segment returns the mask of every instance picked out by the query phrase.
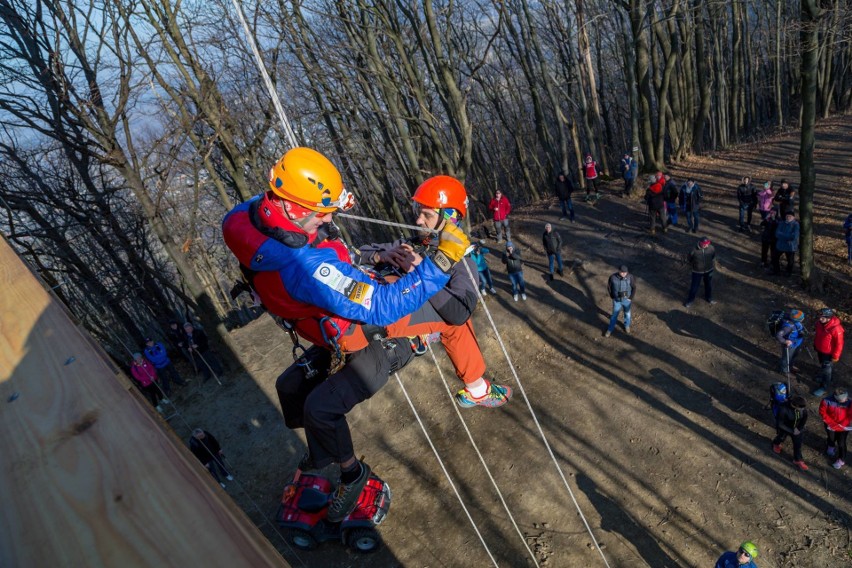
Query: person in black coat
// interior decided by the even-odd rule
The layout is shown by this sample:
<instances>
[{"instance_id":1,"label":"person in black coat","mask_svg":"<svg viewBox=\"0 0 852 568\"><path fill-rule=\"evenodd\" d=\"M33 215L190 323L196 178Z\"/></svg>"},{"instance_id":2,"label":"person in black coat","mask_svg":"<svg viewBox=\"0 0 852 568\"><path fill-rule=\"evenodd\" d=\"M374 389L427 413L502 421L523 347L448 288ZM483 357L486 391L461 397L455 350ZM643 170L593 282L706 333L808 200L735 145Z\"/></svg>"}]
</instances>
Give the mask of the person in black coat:
<instances>
[{"instance_id":1,"label":"person in black coat","mask_svg":"<svg viewBox=\"0 0 852 568\"><path fill-rule=\"evenodd\" d=\"M572 199L572 194L576 190L570 178L564 172L560 172L556 180L554 189L556 196L559 200L562 213L562 217L558 220L564 220L568 217L572 223L575 219L575 214Z\"/></svg>"},{"instance_id":2,"label":"person in black coat","mask_svg":"<svg viewBox=\"0 0 852 568\"><path fill-rule=\"evenodd\" d=\"M563 277L563 262L561 254L562 240L560 234L552 230L551 224L547 222L542 238L542 242L544 250L548 258L549 268L549 274L550 280L554 279L553 271L554 267L554 260L556 260L559 275Z\"/></svg>"},{"instance_id":3,"label":"person in black coat","mask_svg":"<svg viewBox=\"0 0 852 568\"><path fill-rule=\"evenodd\" d=\"M184 330L186 339L185 344L196 365L202 372L204 383L215 373L217 377L223 373L223 368L216 355L209 347L209 341L204 331L199 329L195 329L192 323L188 322L184 324Z\"/></svg>"},{"instance_id":4,"label":"person in black coat","mask_svg":"<svg viewBox=\"0 0 852 568\"><path fill-rule=\"evenodd\" d=\"M772 442L772 448L775 454L780 454L782 450L782 443L789 434L793 442L793 463L802 470L805 471L809 469L803 460L802 447L804 428L808 418L805 398L800 395L795 395L780 406L777 421L776 436Z\"/></svg>"},{"instance_id":5,"label":"person in black coat","mask_svg":"<svg viewBox=\"0 0 852 568\"><path fill-rule=\"evenodd\" d=\"M189 446L192 453L204 465L214 478L224 489L225 485L220 476L228 480L233 480L232 476L223 465L224 454L219 443L213 435L206 431L200 428L193 429L192 435L189 441Z\"/></svg>"},{"instance_id":6,"label":"person in black coat","mask_svg":"<svg viewBox=\"0 0 852 568\"><path fill-rule=\"evenodd\" d=\"M778 222L775 209L773 208L767 214L765 219L761 221L761 262L764 267L770 267L770 258L775 258L775 247L777 239L776 232L778 226Z\"/></svg>"}]
</instances>

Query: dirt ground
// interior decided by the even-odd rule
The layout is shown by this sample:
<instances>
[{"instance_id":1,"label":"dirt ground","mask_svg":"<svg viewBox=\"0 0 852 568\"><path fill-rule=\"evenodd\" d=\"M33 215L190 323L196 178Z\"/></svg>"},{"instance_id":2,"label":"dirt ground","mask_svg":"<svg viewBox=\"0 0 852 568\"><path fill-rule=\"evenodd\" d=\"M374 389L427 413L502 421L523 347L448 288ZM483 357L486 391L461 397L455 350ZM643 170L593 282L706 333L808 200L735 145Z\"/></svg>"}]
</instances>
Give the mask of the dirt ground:
<instances>
[{"instance_id":1,"label":"dirt ground","mask_svg":"<svg viewBox=\"0 0 852 568\"><path fill-rule=\"evenodd\" d=\"M487 377L515 388L512 403L500 409L456 410L449 396L460 384L440 347L435 352L449 391L428 354L414 361L399 375L473 522L459 503L394 377L378 395L356 408L350 416L356 450L393 487L393 505L381 530L386 546L372 555L358 555L330 542L311 552L292 550L271 523L283 488L304 451L303 434L285 429L274 391L274 379L292 361L289 338L266 316L233 333L247 363L246 372L229 374L222 385L190 386L176 399L187 422L215 433L225 449L237 477L226 489L293 567L392 567L479 566L498 565L570 567L602 566L627 567L712 566L719 554L750 538L760 547L760 567L852 566L850 466L834 471L824 455L824 432L817 411L819 400L809 395L817 366L807 352L801 355L794 389L809 399L804 456L811 469L803 473L792 466L789 439L780 457L769 450L774 431L766 405L768 385L783 378L777 371L779 350L763 329L767 314L778 307L802 306L812 327L815 310L827 304L839 308L847 330L852 328L852 267L846 266L841 222L852 209L852 123L847 116L819 123L817 145L816 239L819 265L827 271L825 292L815 296L804 293L797 278L768 277L759 262L759 235L738 234L735 189L742 175L751 174L756 183L785 177L798 186L798 135L797 131L729 152L698 158L672 168L676 181L693 174L706 194L699 233L709 235L717 248L720 267L714 280L715 307L699 299L689 311L682 307L690 273L681 258L698 240L678 227L652 238L639 198L620 199L613 181L596 207L576 200L576 223L560 222L556 203L519 210L512 214L513 240L525 255L528 302L513 302L494 241L490 261L499 294L487 296L475 315L475 325L489 368ZM607 277L625 262L637 279L632 336L619 327L610 339L602 337L611 307L606 291ZM539 240L545 222L552 222L565 241L566 276L549 282ZM850 387L852 350L848 349L835 369L839 383ZM497 331L520 378L516 381L499 345ZM564 481L539 434L539 424L565 477ZM171 420L179 436L188 437L184 422ZM467 435L468 428L487 466L486 471ZM590 536L573 502L572 493L595 538ZM492 330L485 307L497 325Z\"/></svg>"}]
</instances>

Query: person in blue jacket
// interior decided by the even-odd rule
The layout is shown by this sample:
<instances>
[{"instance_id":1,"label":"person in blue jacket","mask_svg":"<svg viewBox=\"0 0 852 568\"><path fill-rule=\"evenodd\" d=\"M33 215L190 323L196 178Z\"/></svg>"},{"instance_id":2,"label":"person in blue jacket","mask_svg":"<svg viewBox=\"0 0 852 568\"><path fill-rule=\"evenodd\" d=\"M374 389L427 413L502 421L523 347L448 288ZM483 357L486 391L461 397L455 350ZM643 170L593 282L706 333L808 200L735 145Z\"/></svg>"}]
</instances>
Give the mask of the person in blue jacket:
<instances>
[{"instance_id":1,"label":"person in blue jacket","mask_svg":"<svg viewBox=\"0 0 852 568\"><path fill-rule=\"evenodd\" d=\"M757 564L753 561L759 556L758 548L750 541L745 541L740 546L737 551L730 551L723 553L717 561L714 568L757 568Z\"/></svg>"},{"instance_id":2,"label":"person in blue jacket","mask_svg":"<svg viewBox=\"0 0 852 568\"><path fill-rule=\"evenodd\" d=\"M496 289L494 288L492 275L491 275L487 260L487 256L491 250L482 245L482 241L473 245L473 250L470 255L475 263L478 272L479 284L479 288L482 295L486 296L488 292L496 295Z\"/></svg>"},{"instance_id":3,"label":"person in blue jacket","mask_svg":"<svg viewBox=\"0 0 852 568\"><path fill-rule=\"evenodd\" d=\"M463 257L470 243L462 230L452 223L445 224L432 246L422 254L411 252L410 270L393 283L385 283L353 266L350 254L333 223L333 213L353 207L355 198L344 188L339 171L325 156L309 148L295 148L287 152L270 170L268 191L232 209L223 220L223 240L239 261L241 270L266 309L286 324L294 344L294 355L299 355L299 337L313 343L284 374L290 377L295 366L303 376L288 397L279 396L288 428L304 428L309 452L300 468L322 468L336 462L340 467L340 482L327 510L327 520L339 523L352 511L372 472L368 464L356 459L346 415L361 402L371 397L387 383L388 375L408 363L413 356L408 337L449 330L450 326L434 313L419 309L449 282L449 272Z\"/></svg>"},{"instance_id":4,"label":"person in blue jacket","mask_svg":"<svg viewBox=\"0 0 852 568\"><path fill-rule=\"evenodd\" d=\"M776 339L781 346L780 369L781 373L787 374L792 370L796 370L792 365L796 358L804 338L804 328L802 323L805 317L804 312L797 309L792 309L780 328L776 335Z\"/></svg>"},{"instance_id":5,"label":"person in blue jacket","mask_svg":"<svg viewBox=\"0 0 852 568\"><path fill-rule=\"evenodd\" d=\"M795 253L799 250L800 227L792 211L787 211L784 216L784 220L778 223L776 230L776 244L772 261L773 269L773 274L780 274L780 259L782 252L786 260L786 273L789 277L792 273L795 261Z\"/></svg>"},{"instance_id":6,"label":"person in blue jacket","mask_svg":"<svg viewBox=\"0 0 852 568\"><path fill-rule=\"evenodd\" d=\"M161 385L166 396L167 397L171 396L171 389L170 380L181 387L185 384L170 359L164 346L161 342L156 342L151 338L146 338L144 351L145 357L149 360L156 370L161 380Z\"/></svg>"},{"instance_id":7,"label":"person in blue jacket","mask_svg":"<svg viewBox=\"0 0 852 568\"><path fill-rule=\"evenodd\" d=\"M845 234L845 241L847 245L847 261L849 265L852 265L852 212L847 217L844 223L843 227Z\"/></svg>"}]
</instances>

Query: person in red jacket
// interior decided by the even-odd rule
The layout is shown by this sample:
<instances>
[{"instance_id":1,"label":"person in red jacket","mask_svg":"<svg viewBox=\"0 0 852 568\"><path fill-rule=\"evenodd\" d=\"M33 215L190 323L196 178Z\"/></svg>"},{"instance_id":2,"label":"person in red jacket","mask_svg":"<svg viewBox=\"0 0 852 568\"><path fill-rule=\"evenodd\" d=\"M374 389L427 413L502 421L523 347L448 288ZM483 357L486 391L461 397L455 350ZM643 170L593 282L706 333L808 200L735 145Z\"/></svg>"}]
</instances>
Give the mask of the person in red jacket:
<instances>
[{"instance_id":1,"label":"person in red jacket","mask_svg":"<svg viewBox=\"0 0 852 568\"><path fill-rule=\"evenodd\" d=\"M144 358L142 354L137 352L133 354L133 359L130 370L134 381L139 388L149 399L158 412L162 412L161 400L168 403L168 399L163 399L157 380L157 373L151 362Z\"/></svg>"},{"instance_id":2,"label":"person in red jacket","mask_svg":"<svg viewBox=\"0 0 852 568\"><path fill-rule=\"evenodd\" d=\"M663 192L664 184L663 174L660 172L649 176L649 186L646 191L645 200L648 207L649 225L650 234L655 234L655 218L659 220L663 233L667 233L667 218L665 210L665 197Z\"/></svg>"},{"instance_id":3,"label":"person in red jacket","mask_svg":"<svg viewBox=\"0 0 852 568\"><path fill-rule=\"evenodd\" d=\"M852 429L850 425L852 421L852 403L849 399L848 392L845 388L838 387L834 390L834 395L823 399L820 404L819 411L826 427L827 441L827 455L835 460L832 465L835 469L839 469L845 465L848 432Z\"/></svg>"},{"instance_id":4,"label":"person in red jacket","mask_svg":"<svg viewBox=\"0 0 852 568\"><path fill-rule=\"evenodd\" d=\"M844 342L844 330L839 319L831 308L824 308L820 310L815 329L814 347L821 365L821 370L817 377L819 384L818 388L812 392L813 396L822 397L832 385L833 363L837 363L842 353Z\"/></svg>"},{"instance_id":5,"label":"person in red jacket","mask_svg":"<svg viewBox=\"0 0 852 568\"><path fill-rule=\"evenodd\" d=\"M503 233L505 228L505 240L510 242L511 236L508 217L511 211L511 204L508 198L499 190L497 190L494 197L490 202L489 209L493 214L493 221L498 243L503 243Z\"/></svg>"}]
</instances>

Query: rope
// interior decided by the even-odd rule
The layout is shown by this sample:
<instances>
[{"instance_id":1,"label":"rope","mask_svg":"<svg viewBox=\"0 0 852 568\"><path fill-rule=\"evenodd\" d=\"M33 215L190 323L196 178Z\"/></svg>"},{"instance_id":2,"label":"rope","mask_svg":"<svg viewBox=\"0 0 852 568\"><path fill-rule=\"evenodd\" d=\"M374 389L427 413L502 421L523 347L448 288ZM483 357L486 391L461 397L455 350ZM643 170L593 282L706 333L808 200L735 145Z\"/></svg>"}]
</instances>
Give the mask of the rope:
<instances>
[{"instance_id":1,"label":"rope","mask_svg":"<svg viewBox=\"0 0 852 568\"><path fill-rule=\"evenodd\" d=\"M518 387L523 397L542 440L587 531L607 568L611 568L606 557L601 549L595 536L583 512L551 447L523 386L522 382L516 370L491 313L479 292L478 279L473 275L468 262L462 262L471 280L475 286L482 306L486 314Z\"/></svg>"},{"instance_id":2,"label":"rope","mask_svg":"<svg viewBox=\"0 0 852 568\"><path fill-rule=\"evenodd\" d=\"M499 566L492 554L463 500L452 480L421 419L397 372L395 377L421 429L441 468L445 476L474 530L482 545L495 567Z\"/></svg>"},{"instance_id":3,"label":"rope","mask_svg":"<svg viewBox=\"0 0 852 568\"><path fill-rule=\"evenodd\" d=\"M466 423L458 406L455 402L455 398L449 385L438 362L433 349L429 345L429 352L450 399L452 405L467 435L472 446L476 453L510 520L513 526L520 537L535 566L538 566L537 559L527 543L526 539L515 520L498 486L496 481L493 477Z\"/></svg>"},{"instance_id":4,"label":"rope","mask_svg":"<svg viewBox=\"0 0 852 568\"><path fill-rule=\"evenodd\" d=\"M440 232L436 230L423 227L376 219L338 212L336 216L355 220L368 222L381 225L410 229L419 232L430 232L436 235L440 234Z\"/></svg>"},{"instance_id":5,"label":"rope","mask_svg":"<svg viewBox=\"0 0 852 568\"><path fill-rule=\"evenodd\" d=\"M253 54L257 67L260 72L275 109L279 117L290 148L294 148L298 146L295 134L274 87L264 64L253 35L247 23L239 0L232 0L235 10L245 32L246 37Z\"/></svg>"}]
</instances>

